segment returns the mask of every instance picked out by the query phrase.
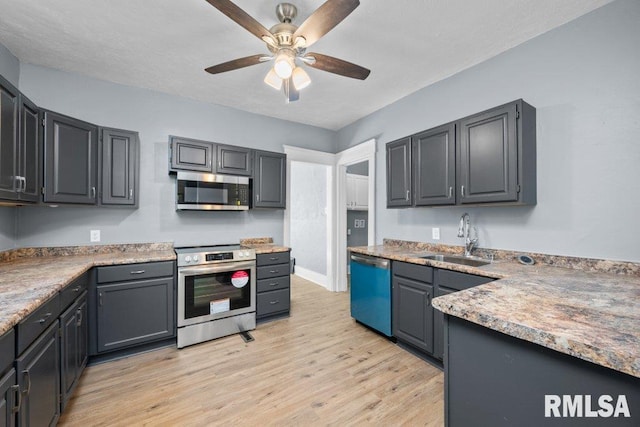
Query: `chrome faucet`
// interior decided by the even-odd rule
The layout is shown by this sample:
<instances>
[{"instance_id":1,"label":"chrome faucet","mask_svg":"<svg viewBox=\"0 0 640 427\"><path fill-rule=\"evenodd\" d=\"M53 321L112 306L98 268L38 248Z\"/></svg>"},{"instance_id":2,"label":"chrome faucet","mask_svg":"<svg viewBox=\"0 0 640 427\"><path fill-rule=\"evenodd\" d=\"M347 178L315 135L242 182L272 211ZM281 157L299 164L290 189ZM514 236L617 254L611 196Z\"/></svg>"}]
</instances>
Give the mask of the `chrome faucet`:
<instances>
[{"instance_id":1,"label":"chrome faucet","mask_svg":"<svg viewBox=\"0 0 640 427\"><path fill-rule=\"evenodd\" d=\"M474 226L475 238L471 239L470 234L471 228L470 221L470 217L468 213L464 213L460 219L459 227L457 236L463 238L465 243L464 256L468 257L471 256L471 252L477 243L478 242L477 231Z\"/></svg>"}]
</instances>

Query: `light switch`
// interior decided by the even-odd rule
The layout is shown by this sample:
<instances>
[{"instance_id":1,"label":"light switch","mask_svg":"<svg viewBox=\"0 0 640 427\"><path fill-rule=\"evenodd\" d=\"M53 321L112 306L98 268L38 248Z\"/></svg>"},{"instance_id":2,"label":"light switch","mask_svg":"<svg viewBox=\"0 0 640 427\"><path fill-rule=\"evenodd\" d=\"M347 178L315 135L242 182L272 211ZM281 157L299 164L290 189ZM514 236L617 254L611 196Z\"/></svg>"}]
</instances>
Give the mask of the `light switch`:
<instances>
[{"instance_id":1,"label":"light switch","mask_svg":"<svg viewBox=\"0 0 640 427\"><path fill-rule=\"evenodd\" d=\"M90 241L93 242L100 242L101 239L100 230L90 230Z\"/></svg>"},{"instance_id":2,"label":"light switch","mask_svg":"<svg viewBox=\"0 0 640 427\"><path fill-rule=\"evenodd\" d=\"M435 240L439 240L440 238L440 228L435 227L433 228L432 229L432 239Z\"/></svg>"}]
</instances>

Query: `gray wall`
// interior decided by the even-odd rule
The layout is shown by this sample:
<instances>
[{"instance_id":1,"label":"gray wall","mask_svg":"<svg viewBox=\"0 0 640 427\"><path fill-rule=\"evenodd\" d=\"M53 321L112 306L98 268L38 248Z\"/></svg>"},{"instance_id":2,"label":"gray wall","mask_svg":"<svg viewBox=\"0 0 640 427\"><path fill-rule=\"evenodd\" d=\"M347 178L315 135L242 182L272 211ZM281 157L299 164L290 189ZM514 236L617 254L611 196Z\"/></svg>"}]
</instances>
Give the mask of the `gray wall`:
<instances>
[{"instance_id":1,"label":"gray wall","mask_svg":"<svg viewBox=\"0 0 640 427\"><path fill-rule=\"evenodd\" d=\"M89 244L89 229L101 229L102 243L117 243L163 241L174 241L176 245L206 244L235 242L244 237L273 236L277 243L283 240L283 210L254 210L247 212L175 212L175 178L167 174L168 135L176 135L230 144L281 152L284 144L335 152L335 133L327 130L252 114L221 106L204 103L138 88L129 87L78 75L21 63L20 89L39 106L100 125L139 131L141 143L140 208L136 210L124 209L63 207L20 207L18 218L17 245L21 247L38 246Z\"/></svg>"},{"instance_id":2,"label":"gray wall","mask_svg":"<svg viewBox=\"0 0 640 427\"><path fill-rule=\"evenodd\" d=\"M384 237L431 241L431 227L441 227L441 242L462 245L456 235L459 216L467 210L471 215L472 223L480 228L480 246L525 251L636 261L640 261L638 214L640 210L640 56L640 3L636 0L619 0L443 81L423 89L380 110L338 132L338 149L342 150L375 136L378 142L376 188L376 235L379 243ZM534 207L442 208L385 209L385 143L518 98L522 98L537 108L537 160L538 204Z\"/></svg>"},{"instance_id":3,"label":"gray wall","mask_svg":"<svg viewBox=\"0 0 640 427\"><path fill-rule=\"evenodd\" d=\"M14 248L16 243L16 220L17 208L0 206L0 251ZM17 87L19 82L20 65L18 59L0 43L0 74Z\"/></svg>"}]
</instances>

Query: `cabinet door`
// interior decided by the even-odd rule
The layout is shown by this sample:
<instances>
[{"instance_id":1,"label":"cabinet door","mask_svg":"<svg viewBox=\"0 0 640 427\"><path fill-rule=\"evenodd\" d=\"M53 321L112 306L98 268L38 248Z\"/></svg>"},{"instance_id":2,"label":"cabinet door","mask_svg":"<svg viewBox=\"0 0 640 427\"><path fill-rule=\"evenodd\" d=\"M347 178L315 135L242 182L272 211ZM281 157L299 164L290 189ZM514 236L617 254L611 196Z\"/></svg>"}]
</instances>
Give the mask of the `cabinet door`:
<instances>
[{"instance_id":1,"label":"cabinet door","mask_svg":"<svg viewBox=\"0 0 640 427\"><path fill-rule=\"evenodd\" d=\"M393 281L393 335L400 340L412 345L417 348L430 353L433 351L433 308L431 304L433 293L433 286L429 284L398 276L394 276Z\"/></svg>"},{"instance_id":2,"label":"cabinet door","mask_svg":"<svg viewBox=\"0 0 640 427\"><path fill-rule=\"evenodd\" d=\"M5 377L0 377L0 426L12 427L15 426L15 419L16 403L18 392L18 387L16 384L16 376L15 369L12 369L3 376Z\"/></svg>"},{"instance_id":3,"label":"cabinet door","mask_svg":"<svg viewBox=\"0 0 640 427\"><path fill-rule=\"evenodd\" d=\"M444 313L438 310L434 310L434 349L433 356L438 359L442 360L444 352ZM437 286L435 290L435 297L444 296L458 291L453 289Z\"/></svg>"},{"instance_id":4,"label":"cabinet door","mask_svg":"<svg viewBox=\"0 0 640 427\"><path fill-rule=\"evenodd\" d=\"M170 139L170 171L182 170L208 172L213 173L215 161L214 143L171 136Z\"/></svg>"},{"instance_id":5,"label":"cabinet door","mask_svg":"<svg viewBox=\"0 0 640 427\"><path fill-rule=\"evenodd\" d=\"M364 176L359 176L355 181L355 208L361 210L367 210L368 208L369 191L368 184L368 177Z\"/></svg>"},{"instance_id":6,"label":"cabinet door","mask_svg":"<svg viewBox=\"0 0 640 427\"><path fill-rule=\"evenodd\" d=\"M18 418L20 426L48 426L55 425L60 415L60 387L59 383L60 375L58 323L56 320L16 361L16 367L20 389L22 393L22 400Z\"/></svg>"},{"instance_id":7,"label":"cabinet door","mask_svg":"<svg viewBox=\"0 0 640 427\"><path fill-rule=\"evenodd\" d=\"M455 144L456 140L455 129L455 124L451 123L437 128L426 131L412 137L414 181L415 206L448 205L455 204Z\"/></svg>"},{"instance_id":8,"label":"cabinet door","mask_svg":"<svg viewBox=\"0 0 640 427\"><path fill-rule=\"evenodd\" d=\"M240 147L223 145L217 145L217 173L229 174L245 176L251 176L252 170L252 150Z\"/></svg>"},{"instance_id":9,"label":"cabinet door","mask_svg":"<svg viewBox=\"0 0 640 427\"><path fill-rule=\"evenodd\" d=\"M138 134L134 132L112 129L102 129L102 177L101 202L105 205L137 205L138 193L137 171L138 161Z\"/></svg>"},{"instance_id":10,"label":"cabinet door","mask_svg":"<svg viewBox=\"0 0 640 427\"><path fill-rule=\"evenodd\" d=\"M18 100L19 94L18 90L5 79L0 77L0 199L16 200L19 183L18 184L17 163L18 131Z\"/></svg>"},{"instance_id":11,"label":"cabinet door","mask_svg":"<svg viewBox=\"0 0 640 427\"><path fill-rule=\"evenodd\" d=\"M104 352L175 336L174 277L163 278L139 281L123 282L115 284L101 285L97 287L98 300L97 321L97 340L98 352Z\"/></svg>"},{"instance_id":12,"label":"cabinet door","mask_svg":"<svg viewBox=\"0 0 640 427\"><path fill-rule=\"evenodd\" d=\"M412 205L411 165L411 138L408 137L403 139L386 144L387 180L387 207L404 207Z\"/></svg>"},{"instance_id":13,"label":"cabinet door","mask_svg":"<svg viewBox=\"0 0 640 427\"><path fill-rule=\"evenodd\" d=\"M19 168L21 179L21 190L19 194L20 200L37 202L40 197L40 177L41 173L40 152L39 148L41 127L39 117L39 111L36 105L26 98L25 96L21 95L20 100L19 162Z\"/></svg>"},{"instance_id":14,"label":"cabinet door","mask_svg":"<svg viewBox=\"0 0 640 427\"><path fill-rule=\"evenodd\" d=\"M355 209L356 204L356 200L357 182L355 175L347 174L346 177L346 185L347 209Z\"/></svg>"},{"instance_id":15,"label":"cabinet door","mask_svg":"<svg viewBox=\"0 0 640 427\"><path fill-rule=\"evenodd\" d=\"M460 203L504 202L516 201L518 197L517 179L518 173L517 168L518 164L516 119L517 115L516 103L512 103L460 120L460 133L458 178Z\"/></svg>"},{"instance_id":16,"label":"cabinet door","mask_svg":"<svg viewBox=\"0 0 640 427\"><path fill-rule=\"evenodd\" d=\"M50 112L45 112L44 163L45 167L44 178L44 201L51 203L65 203L96 204L98 152L98 131L96 126L82 121Z\"/></svg>"},{"instance_id":17,"label":"cabinet door","mask_svg":"<svg viewBox=\"0 0 640 427\"><path fill-rule=\"evenodd\" d=\"M253 188L254 194L253 207L262 208L286 208L286 154L261 151L255 151L255 158Z\"/></svg>"},{"instance_id":18,"label":"cabinet door","mask_svg":"<svg viewBox=\"0 0 640 427\"><path fill-rule=\"evenodd\" d=\"M60 321L61 334L60 338L61 352L61 407L63 410L68 402L86 364L88 351L88 334L86 310L87 308L87 298L85 293L61 315Z\"/></svg>"}]
</instances>

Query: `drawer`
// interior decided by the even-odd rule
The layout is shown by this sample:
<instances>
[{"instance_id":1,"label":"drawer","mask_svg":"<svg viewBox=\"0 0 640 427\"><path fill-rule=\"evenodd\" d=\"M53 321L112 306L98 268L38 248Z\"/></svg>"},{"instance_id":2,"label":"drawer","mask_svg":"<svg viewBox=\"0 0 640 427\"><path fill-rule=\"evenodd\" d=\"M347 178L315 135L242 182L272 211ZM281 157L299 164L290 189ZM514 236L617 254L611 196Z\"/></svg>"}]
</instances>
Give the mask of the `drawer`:
<instances>
[{"instance_id":1,"label":"drawer","mask_svg":"<svg viewBox=\"0 0 640 427\"><path fill-rule=\"evenodd\" d=\"M271 265L273 264L290 263L290 252L288 251L286 252L279 252L264 254L258 254L256 257L257 266Z\"/></svg>"},{"instance_id":2,"label":"drawer","mask_svg":"<svg viewBox=\"0 0 640 427\"><path fill-rule=\"evenodd\" d=\"M265 279L257 280L257 291L258 293L276 290L281 289L285 289L290 287L290 276L282 276L269 279Z\"/></svg>"},{"instance_id":3,"label":"drawer","mask_svg":"<svg viewBox=\"0 0 640 427\"><path fill-rule=\"evenodd\" d=\"M290 276L290 263L284 264L277 264L259 267L257 267L257 280L271 278L281 276Z\"/></svg>"},{"instance_id":4,"label":"drawer","mask_svg":"<svg viewBox=\"0 0 640 427\"><path fill-rule=\"evenodd\" d=\"M35 311L17 324L17 355L19 355L43 332L56 320L60 313L60 298L59 293L43 304Z\"/></svg>"},{"instance_id":5,"label":"drawer","mask_svg":"<svg viewBox=\"0 0 640 427\"><path fill-rule=\"evenodd\" d=\"M438 269L436 273L437 281L438 285L457 290L464 290L476 286L494 281L495 279L487 277L479 276L453 271L441 269Z\"/></svg>"},{"instance_id":6,"label":"drawer","mask_svg":"<svg viewBox=\"0 0 640 427\"><path fill-rule=\"evenodd\" d=\"M89 273L87 272L72 282L63 289L60 293L60 306L62 312L69 306L88 288L89 278Z\"/></svg>"},{"instance_id":7,"label":"drawer","mask_svg":"<svg viewBox=\"0 0 640 427\"><path fill-rule=\"evenodd\" d=\"M8 370L12 366L15 355L15 336L14 329L11 329L0 337L0 375Z\"/></svg>"},{"instance_id":8,"label":"drawer","mask_svg":"<svg viewBox=\"0 0 640 427\"><path fill-rule=\"evenodd\" d=\"M158 262L131 264L123 265L100 267L97 268L97 283L104 283L152 278L159 277L173 276L175 271L175 266L173 261L166 261L162 262Z\"/></svg>"},{"instance_id":9,"label":"drawer","mask_svg":"<svg viewBox=\"0 0 640 427\"><path fill-rule=\"evenodd\" d=\"M400 276L412 279L418 281L428 283L433 283L433 268L431 267L416 264L394 261L392 265L392 269L393 275Z\"/></svg>"},{"instance_id":10,"label":"drawer","mask_svg":"<svg viewBox=\"0 0 640 427\"><path fill-rule=\"evenodd\" d=\"M280 312L287 311L290 309L290 293L289 289L282 289L278 290L265 292L257 295L257 302L256 313L257 317L260 317Z\"/></svg>"}]
</instances>

